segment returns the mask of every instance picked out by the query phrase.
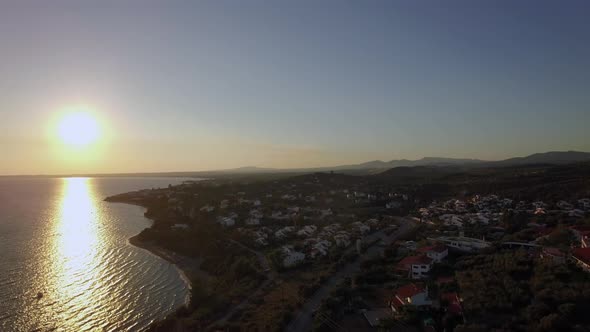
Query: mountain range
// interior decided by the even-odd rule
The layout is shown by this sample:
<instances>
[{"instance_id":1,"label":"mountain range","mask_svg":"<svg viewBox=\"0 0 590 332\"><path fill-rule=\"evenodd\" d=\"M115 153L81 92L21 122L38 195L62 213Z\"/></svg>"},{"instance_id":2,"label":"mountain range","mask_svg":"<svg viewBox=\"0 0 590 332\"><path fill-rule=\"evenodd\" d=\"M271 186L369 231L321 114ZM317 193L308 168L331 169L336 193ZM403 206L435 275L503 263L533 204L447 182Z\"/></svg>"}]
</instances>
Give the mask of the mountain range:
<instances>
[{"instance_id":1,"label":"mountain range","mask_svg":"<svg viewBox=\"0 0 590 332\"><path fill-rule=\"evenodd\" d=\"M416 160L403 159L386 161L376 160L358 164L344 165L329 167L305 168L291 169L263 168L251 166L225 170L218 172L229 173L265 173L288 172L314 172L337 171L354 171L377 172L399 167L434 166L452 166L475 167L504 167L534 164L542 164L555 165L590 161L590 152L568 151L552 151L550 152L532 154L524 157L517 157L496 161L489 161L477 159L454 158L434 157L426 157Z\"/></svg>"}]
</instances>

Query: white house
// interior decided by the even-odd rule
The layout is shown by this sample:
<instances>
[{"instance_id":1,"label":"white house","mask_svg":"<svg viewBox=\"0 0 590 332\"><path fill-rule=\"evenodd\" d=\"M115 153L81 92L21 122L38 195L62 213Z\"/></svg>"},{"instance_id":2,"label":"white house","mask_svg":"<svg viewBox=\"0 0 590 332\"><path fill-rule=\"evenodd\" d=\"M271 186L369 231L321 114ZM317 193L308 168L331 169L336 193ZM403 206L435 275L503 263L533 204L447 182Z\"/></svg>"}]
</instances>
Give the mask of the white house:
<instances>
[{"instance_id":1,"label":"white house","mask_svg":"<svg viewBox=\"0 0 590 332\"><path fill-rule=\"evenodd\" d=\"M245 222L246 225L254 226L255 225L259 225L260 223L260 219L252 217L246 219Z\"/></svg>"},{"instance_id":2,"label":"white house","mask_svg":"<svg viewBox=\"0 0 590 332\"><path fill-rule=\"evenodd\" d=\"M440 242L444 243L448 247L456 249L460 251L469 252L475 251L489 247L490 247L490 243L483 240L460 236L455 237L441 237L430 239Z\"/></svg>"},{"instance_id":3,"label":"white house","mask_svg":"<svg viewBox=\"0 0 590 332\"><path fill-rule=\"evenodd\" d=\"M569 210L573 209L573 205L565 201L561 200L556 205L559 209L564 210Z\"/></svg>"},{"instance_id":4,"label":"white house","mask_svg":"<svg viewBox=\"0 0 590 332\"><path fill-rule=\"evenodd\" d=\"M364 234L370 231L370 227L366 225L361 222L358 221L351 224L351 225L355 231L356 229L360 234Z\"/></svg>"},{"instance_id":5,"label":"white house","mask_svg":"<svg viewBox=\"0 0 590 332\"><path fill-rule=\"evenodd\" d=\"M215 207L210 205L206 205L202 207L201 206L200 211L205 212L213 212L215 209Z\"/></svg>"},{"instance_id":6,"label":"white house","mask_svg":"<svg viewBox=\"0 0 590 332\"><path fill-rule=\"evenodd\" d=\"M230 227L235 225L235 221L233 218L229 217L218 217L217 222L222 225L226 227Z\"/></svg>"},{"instance_id":7,"label":"white house","mask_svg":"<svg viewBox=\"0 0 590 332\"><path fill-rule=\"evenodd\" d=\"M256 209L254 209L249 212L249 213L251 217L255 218L260 219L264 217L264 214L260 211Z\"/></svg>"},{"instance_id":8,"label":"white house","mask_svg":"<svg viewBox=\"0 0 590 332\"><path fill-rule=\"evenodd\" d=\"M284 227L275 232L275 234L274 234L277 239L282 239L286 237L291 234L294 230L295 228L292 226L288 226Z\"/></svg>"},{"instance_id":9,"label":"white house","mask_svg":"<svg viewBox=\"0 0 590 332\"><path fill-rule=\"evenodd\" d=\"M435 263L439 263L443 260L448 256L448 249L446 246L442 245L438 244L440 245L436 245L427 247L420 248L418 251L424 254L428 257L432 259Z\"/></svg>"},{"instance_id":10,"label":"white house","mask_svg":"<svg viewBox=\"0 0 590 332\"><path fill-rule=\"evenodd\" d=\"M333 238L337 246L342 247L348 247L350 244L350 237L347 232L342 231L335 235L334 236Z\"/></svg>"},{"instance_id":11,"label":"white house","mask_svg":"<svg viewBox=\"0 0 590 332\"><path fill-rule=\"evenodd\" d=\"M422 279L427 277L432 267L434 260L426 255L421 255L419 256L410 256L406 257L399 262L396 268L396 270L400 271L407 274L409 278L414 279Z\"/></svg>"},{"instance_id":12,"label":"white house","mask_svg":"<svg viewBox=\"0 0 590 332\"><path fill-rule=\"evenodd\" d=\"M284 246L283 248L282 246L283 254L283 266L286 267L291 267L296 265L303 261L305 258L305 254L300 252L295 251L292 247L288 246Z\"/></svg>"},{"instance_id":13,"label":"white house","mask_svg":"<svg viewBox=\"0 0 590 332\"><path fill-rule=\"evenodd\" d=\"M297 232L297 235L301 237L308 237L315 233L317 229L317 226L313 225L307 225L305 226Z\"/></svg>"},{"instance_id":14,"label":"white house","mask_svg":"<svg viewBox=\"0 0 590 332\"><path fill-rule=\"evenodd\" d=\"M439 217L443 222L444 225L449 226L453 226L462 227L463 225L463 220L459 215L451 214L444 214Z\"/></svg>"}]
</instances>

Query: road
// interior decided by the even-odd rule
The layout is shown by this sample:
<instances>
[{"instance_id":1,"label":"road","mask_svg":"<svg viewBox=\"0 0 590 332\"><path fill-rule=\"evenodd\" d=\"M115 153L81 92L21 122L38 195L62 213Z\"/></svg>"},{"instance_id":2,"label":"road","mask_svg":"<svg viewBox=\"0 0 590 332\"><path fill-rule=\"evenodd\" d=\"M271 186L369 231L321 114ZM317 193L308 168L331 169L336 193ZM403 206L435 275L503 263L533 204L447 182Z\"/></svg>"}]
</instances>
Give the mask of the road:
<instances>
[{"instance_id":1,"label":"road","mask_svg":"<svg viewBox=\"0 0 590 332\"><path fill-rule=\"evenodd\" d=\"M381 249L377 243L371 246L360 256L353 262L344 266L330 277L310 298L308 298L299 311L295 315L295 317L287 327L285 331L290 332L296 332L311 331L313 320L312 313L315 308L319 307L323 300L328 296L330 292L336 285L347 277L351 277L360 271L362 261L379 255ZM398 218L402 221L399 228L388 237L383 230L374 233L364 238L365 243L370 243L377 239L381 239L387 245L392 243L401 236L407 233L416 226L415 222L409 218Z\"/></svg>"}]
</instances>

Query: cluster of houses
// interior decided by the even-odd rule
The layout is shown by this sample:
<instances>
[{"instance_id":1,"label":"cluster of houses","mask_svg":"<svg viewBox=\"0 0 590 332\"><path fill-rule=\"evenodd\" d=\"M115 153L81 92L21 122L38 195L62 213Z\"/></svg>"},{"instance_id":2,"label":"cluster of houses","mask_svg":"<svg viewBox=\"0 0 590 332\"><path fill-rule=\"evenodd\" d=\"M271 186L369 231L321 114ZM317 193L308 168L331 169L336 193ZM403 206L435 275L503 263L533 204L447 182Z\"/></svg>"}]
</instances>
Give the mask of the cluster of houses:
<instances>
[{"instance_id":1,"label":"cluster of houses","mask_svg":"<svg viewBox=\"0 0 590 332\"><path fill-rule=\"evenodd\" d=\"M423 309L442 305L447 313L454 315L462 315L461 301L457 293L442 293L435 299L431 299L425 280L431 277L430 272L436 264L445 260L450 250L466 252L475 252L490 247L492 243L479 239L464 237L461 230L459 236L441 236L427 238L436 244L416 249L416 243L412 241L402 242L401 247L412 254L401 259L395 267L395 271L400 275L410 280L410 282L395 290L389 302L390 308L394 313L399 313L404 306L412 306ZM433 203L427 207L419 210L421 221L430 224L441 224L447 226L457 226L460 230L465 223L488 225L498 221L503 212L510 209L527 213L531 215L548 214L577 218L587 216L590 211L590 199L580 199L575 202L558 201L554 204L549 204L539 201L530 203L522 202L515 203L511 200L492 195L482 197L476 196L469 200L465 201L454 199L439 203ZM590 226L569 226L569 230L575 239L576 244L570 251L569 255L557 248L544 246L534 243L506 242L505 244L535 249L541 259L545 259L557 264L564 264L569 258L584 270L590 273Z\"/></svg>"},{"instance_id":2,"label":"cluster of houses","mask_svg":"<svg viewBox=\"0 0 590 332\"><path fill-rule=\"evenodd\" d=\"M459 316L463 316L463 311L459 295L455 292L444 292L434 297L429 292L426 280L432 277L430 273L434 266L439 263L444 262L449 254L449 245L442 241L434 241L432 245L416 248L416 243L411 240L401 244L403 248L412 252L412 254L401 259L395 267L395 272L401 276L408 279L409 282L394 290L390 297L388 302L389 308L389 315L394 314L400 314L405 306L411 306L419 310L426 310L432 308L442 308L448 315ZM441 277L434 281L439 285L453 279ZM382 317L388 317L387 313Z\"/></svg>"},{"instance_id":3,"label":"cluster of houses","mask_svg":"<svg viewBox=\"0 0 590 332\"><path fill-rule=\"evenodd\" d=\"M380 226L379 220L371 219L364 222L357 221L348 224L332 223L324 226L320 226L311 224L302 226L279 226L271 227L267 226L255 227L242 227L235 229L239 234L248 238L256 245L261 247L274 246L278 246L284 257L284 267L292 267L307 259L316 259L322 257L327 256L332 248L345 249L349 247L353 244L354 240L372 231L378 230ZM298 252L295 248L299 248Z\"/></svg>"},{"instance_id":4,"label":"cluster of houses","mask_svg":"<svg viewBox=\"0 0 590 332\"><path fill-rule=\"evenodd\" d=\"M548 214L552 215L565 216L576 218L582 218L590 212L590 199L586 198L580 199L574 203L561 200L553 204L549 204L539 201L528 203L524 201L515 202L511 199L498 197L497 195L492 195L482 196L476 195L468 200L453 199L442 202L433 202L428 207L422 208L418 211L422 221L428 223L439 222L446 226L455 226L460 228L467 224L481 224L485 225L497 223L500 219L505 211L510 211L526 213L533 215L544 215Z\"/></svg>"}]
</instances>

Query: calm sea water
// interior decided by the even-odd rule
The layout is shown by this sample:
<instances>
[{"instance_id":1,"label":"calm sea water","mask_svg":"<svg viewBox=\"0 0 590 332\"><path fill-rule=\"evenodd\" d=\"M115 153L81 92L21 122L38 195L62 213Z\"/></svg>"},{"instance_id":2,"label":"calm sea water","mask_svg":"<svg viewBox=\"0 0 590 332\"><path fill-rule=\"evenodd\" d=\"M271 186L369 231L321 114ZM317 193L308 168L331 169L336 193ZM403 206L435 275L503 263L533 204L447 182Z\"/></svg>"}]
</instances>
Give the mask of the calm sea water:
<instances>
[{"instance_id":1,"label":"calm sea water","mask_svg":"<svg viewBox=\"0 0 590 332\"><path fill-rule=\"evenodd\" d=\"M128 239L150 225L150 221L143 217L144 208L130 205L102 202L106 196L138 189L162 187L182 182L177 178L0 178L0 331L142 331L153 321L162 318L184 304L189 293L187 285L172 265L146 251L128 244Z\"/></svg>"}]
</instances>

